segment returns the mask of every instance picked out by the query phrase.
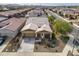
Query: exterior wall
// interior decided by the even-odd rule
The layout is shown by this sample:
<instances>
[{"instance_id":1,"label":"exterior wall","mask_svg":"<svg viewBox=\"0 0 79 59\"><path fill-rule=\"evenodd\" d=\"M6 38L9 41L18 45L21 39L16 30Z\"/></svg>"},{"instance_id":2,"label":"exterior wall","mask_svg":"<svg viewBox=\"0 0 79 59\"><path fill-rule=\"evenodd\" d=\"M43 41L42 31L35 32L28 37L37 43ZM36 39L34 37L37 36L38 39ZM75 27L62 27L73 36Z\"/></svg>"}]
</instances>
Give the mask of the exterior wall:
<instances>
[{"instance_id":1,"label":"exterior wall","mask_svg":"<svg viewBox=\"0 0 79 59\"><path fill-rule=\"evenodd\" d=\"M23 37L35 37L40 38L44 37L45 38L50 39L51 33L47 32L44 31L44 32L35 33L35 31L23 31L22 33ZM37 33L37 37L36 35Z\"/></svg>"},{"instance_id":2,"label":"exterior wall","mask_svg":"<svg viewBox=\"0 0 79 59\"><path fill-rule=\"evenodd\" d=\"M27 37L35 37L35 32L33 31L25 31L21 33L24 35L22 36Z\"/></svg>"},{"instance_id":3,"label":"exterior wall","mask_svg":"<svg viewBox=\"0 0 79 59\"><path fill-rule=\"evenodd\" d=\"M79 29L75 28L74 31L74 35L75 39L79 39Z\"/></svg>"},{"instance_id":4,"label":"exterior wall","mask_svg":"<svg viewBox=\"0 0 79 59\"><path fill-rule=\"evenodd\" d=\"M43 31L38 33L37 32L37 37L42 38L43 35L44 37L45 38L50 39L50 35L51 33Z\"/></svg>"},{"instance_id":5,"label":"exterior wall","mask_svg":"<svg viewBox=\"0 0 79 59\"><path fill-rule=\"evenodd\" d=\"M73 24L73 33L74 39L78 41L79 43L79 27L77 25Z\"/></svg>"}]
</instances>

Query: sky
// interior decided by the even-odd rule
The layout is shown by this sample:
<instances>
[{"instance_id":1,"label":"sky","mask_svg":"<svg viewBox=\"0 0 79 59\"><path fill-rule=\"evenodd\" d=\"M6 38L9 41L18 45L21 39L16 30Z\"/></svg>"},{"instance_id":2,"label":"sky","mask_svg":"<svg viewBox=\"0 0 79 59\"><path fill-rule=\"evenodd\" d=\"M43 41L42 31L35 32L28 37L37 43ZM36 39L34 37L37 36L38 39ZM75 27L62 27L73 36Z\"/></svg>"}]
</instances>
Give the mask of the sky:
<instances>
[{"instance_id":1,"label":"sky","mask_svg":"<svg viewBox=\"0 0 79 59\"><path fill-rule=\"evenodd\" d=\"M79 1L79 0L0 0L0 3L19 3L17 4L24 3L76 3L74 2L78 3Z\"/></svg>"},{"instance_id":2,"label":"sky","mask_svg":"<svg viewBox=\"0 0 79 59\"><path fill-rule=\"evenodd\" d=\"M79 6L79 3L28 3L25 5L39 5L50 6L75 6L73 5Z\"/></svg>"},{"instance_id":3,"label":"sky","mask_svg":"<svg viewBox=\"0 0 79 59\"><path fill-rule=\"evenodd\" d=\"M50 5L48 6L54 5L56 6L61 5L79 5L79 0L0 0L0 4L19 4L24 5L22 4L33 5L47 5L45 6ZM58 5L58 3L59 3L59 4ZM64 4L61 4L62 3ZM71 4L72 3L74 4Z\"/></svg>"}]
</instances>

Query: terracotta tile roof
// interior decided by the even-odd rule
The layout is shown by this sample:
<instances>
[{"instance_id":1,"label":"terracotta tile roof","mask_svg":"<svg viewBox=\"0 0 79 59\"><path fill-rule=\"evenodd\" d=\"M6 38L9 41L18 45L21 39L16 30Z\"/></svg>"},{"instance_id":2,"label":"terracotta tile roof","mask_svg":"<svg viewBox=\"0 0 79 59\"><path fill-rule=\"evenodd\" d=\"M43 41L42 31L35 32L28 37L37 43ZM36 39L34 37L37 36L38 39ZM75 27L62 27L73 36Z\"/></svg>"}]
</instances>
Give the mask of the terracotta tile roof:
<instances>
[{"instance_id":1,"label":"terracotta tile roof","mask_svg":"<svg viewBox=\"0 0 79 59\"><path fill-rule=\"evenodd\" d=\"M28 29L36 31L38 27L36 24L30 23L26 25L25 25L21 31L28 30Z\"/></svg>"},{"instance_id":2,"label":"terracotta tile roof","mask_svg":"<svg viewBox=\"0 0 79 59\"><path fill-rule=\"evenodd\" d=\"M14 10L2 12L0 12L0 15L7 16L12 15L16 13L20 13L26 10L29 10L31 8L28 8L26 9Z\"/></svg>"},{"instance_id":3,"label":"terracotta tile roof","mask_svg":"<svg viewBox=\"0 0 79 59\"><path fill-rule=\"evenodd\" d=\"M52 33L52 30L51 30L49 25L44 24L44 25L39 28L38 28L36 32L46 31Z\"/></svg>"},{"instance_id":4,"label":"terracotta tile roof","mask_svg":"<svg viewBox=\"0 0 79 59\"><path fill-rule=\"evenodd\" d=\"M52 33L52 31L49 25L49 23L48 18L44 17L39 17L41 18L37 17L32 17L28 18L26 23L22 30L20 31L24 31L30 29L30 30L34 30L36 32L46 31Z\"/></svg>"},{"instance_id":5,"label":"terracotta tile roof","mask_svg":"<svg viewBox=\"0 0 79 59\"><path fill-rule=\"evenodd\" d=\"M7 20L1 23L7 24L9 25L7 25L0 29L7 29L13 31L14 31L18 30L21 25L24 24L25 20L25 18L12 18L8 20Z\"/></svg>"},{"instance_id":6,"label":"terracotta tile roof","mask_svg":"<svg viewBox=\"0 0 79 59\"><path fill-rule=\"evenodd\" d=\"M35 24L39 27L45 24L49 25L49 22L47 17L31 17L29 18L28 18L26 23L28 24L31 23Z\"/></svg>"}]
</instances>

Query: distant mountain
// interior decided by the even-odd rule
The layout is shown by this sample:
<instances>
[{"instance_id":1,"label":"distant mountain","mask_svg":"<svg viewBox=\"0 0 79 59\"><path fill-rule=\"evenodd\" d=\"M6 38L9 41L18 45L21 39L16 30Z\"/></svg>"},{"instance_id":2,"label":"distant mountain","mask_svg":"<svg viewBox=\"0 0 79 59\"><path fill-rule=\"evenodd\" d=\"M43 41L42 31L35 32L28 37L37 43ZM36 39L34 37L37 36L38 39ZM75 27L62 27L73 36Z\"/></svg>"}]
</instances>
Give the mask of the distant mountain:
<instances>
[{"instance_id":1,"label":"distant mountain","mask_svg":"<svg viewBox=\"0 0 79 59\"><path fill-rule=\"evenodd\" d=\"M28 3L23 5L27 5L40 6L79 6L79 3Z\"/></svg>"},{"instance_id":2,"label":"distant mountain","mask_svg":"<svg viewBox=\"0 0 79 59\"><path fill-rule=\"evenodd\" d=\"M34 7L39 6L37 7L44 6L48 7L51 6L49 7L56 6L79 6L79 3L23 3L25 4L21 3L23 4L0 4L0 7L11 7L9 8L16 7L25 7L30 6L28 7L36 6Z\"/></svg>"},{"instance_id":3,"label":"distant mountain","mask_svg":"<svg viewBox=\"0 0 79 59\"><path fill-rule=\"evenodd\" d=\"M79 6L79 3L23 3L25 4L21 3L23 4L0 4L0 5L13 6L19 6L23 5L30 6Z\"/></svg>"}]
</instances>

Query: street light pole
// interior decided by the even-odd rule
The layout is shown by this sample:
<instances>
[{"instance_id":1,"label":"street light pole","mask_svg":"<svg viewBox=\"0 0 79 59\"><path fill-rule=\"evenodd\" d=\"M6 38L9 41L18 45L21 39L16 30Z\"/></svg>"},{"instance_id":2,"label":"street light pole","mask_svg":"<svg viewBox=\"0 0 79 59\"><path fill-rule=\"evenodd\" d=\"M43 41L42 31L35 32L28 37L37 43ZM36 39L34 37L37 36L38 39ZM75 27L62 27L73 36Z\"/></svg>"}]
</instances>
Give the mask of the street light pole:
<instances>
[{"instance_id":1,"label":"street light pole","mask_svg":"<svg viewBox=\"0 0 79 59\"><path fill-rule=\"evenodd\" d=\"M73 41L73 44L72 55L75 47L75 38Z\"/></svg>"}]
</instances>

